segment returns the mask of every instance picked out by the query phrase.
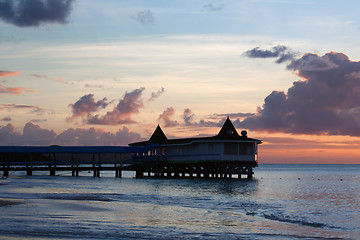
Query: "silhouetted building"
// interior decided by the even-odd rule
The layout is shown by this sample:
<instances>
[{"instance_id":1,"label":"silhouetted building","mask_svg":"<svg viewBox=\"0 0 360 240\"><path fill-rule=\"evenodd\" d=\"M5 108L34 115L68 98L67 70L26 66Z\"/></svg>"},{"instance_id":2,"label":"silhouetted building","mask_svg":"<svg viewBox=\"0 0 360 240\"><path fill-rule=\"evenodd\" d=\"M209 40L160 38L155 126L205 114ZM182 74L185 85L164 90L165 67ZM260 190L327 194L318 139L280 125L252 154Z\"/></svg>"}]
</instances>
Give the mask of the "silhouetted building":
<instances>
[{"instance_id":1,"label":"silhouetted building","mask_svg":"<svg viewBox=\"0 0 360 240\"><path fill-rule=\"evenodd\" d=\"M160 174L167 171L167 175L173 176L177 176L182 174L187 176L195 174L202 176L210 174L227 174L227 176L222 175L217 175L217 177L231 177L231 174L246 174L250 179L252 176L252 168L257 166L258 154L258 145L263 142L257 139L249 138L245 129L239 134L228 117L218 134L214 136L208 137L173 139L168 139L158 124L153 134L148 141L139 142L128 144L131 146L141 146L156 145L146 156L158 156L163 162L163 168L155 169L151 169L155 175Z\"/></svg>"}]
</instances>

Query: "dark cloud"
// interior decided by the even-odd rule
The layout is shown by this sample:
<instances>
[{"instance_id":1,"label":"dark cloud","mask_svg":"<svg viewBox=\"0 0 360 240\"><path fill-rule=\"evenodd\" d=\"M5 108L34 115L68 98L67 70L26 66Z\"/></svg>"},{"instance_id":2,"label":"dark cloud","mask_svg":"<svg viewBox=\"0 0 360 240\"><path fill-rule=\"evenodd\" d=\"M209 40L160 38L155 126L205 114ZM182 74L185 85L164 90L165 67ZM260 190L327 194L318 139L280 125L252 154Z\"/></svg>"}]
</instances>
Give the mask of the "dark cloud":
<instances>
[{"instance_id":1,"label":"dark cloud","mask_svg":"<svg viewBox=\"0 0 360 240\"><path fill-rule=\"evenodd\" d=\"M131 142L135 142L141 140L140 135L129 130L128 128L124 127L115 133L92 128L88 129L84 129L76 128L77 129L70 128L57 135L53 130L43 129L38 125L29 122L24 127L22 133L16 131L14 126L10 123L0 128L0 145L6 146L19 145L40 145L47 146L52 145L75 146L89 145L95 146L126 145Z\"/></svg>"},{"instance_id":2,"label":"dark cloud","mask_svg":"<svg viewBox=\"0 0 360 240\"><path fill-rule=\"evenodd\" d=\"M66 119L70 122L78 118L83 118L88 117L91 113L96 112L103 108L107 107L109 103L108 103L106 97L101 100L95 101L94 96L94 94L89 94L81 97L78 101L73 104L69 104L70 108L71 106L72 116Z\"/></svg>"},{"instance_id":3,"label":"dark cloud","mask_svg":"<svg viewBox=\"0 0 360 240\"><path fill-rule=\"evenodd\" d=\"M162 87L161 89L156 92L152 92L151 95L151 96L148 101L154 101L155 99L159 97L164 93L165 89Z\"/></svg>"},{"instance_id":4,"label":"dark cloud","mask_svg":"<svg viewBox=\"0 0 360 240\"><path fill-rule=\"evenodd\" d=\"M146 88L139 88L141 89L136 89L131 92L125 94L124 98L120 100L116 107L111 111L102 116L98 115L92 116L88 116L87 123L91 124L114 125L129 123L133 123L136 122L131 119L131 115L134 114L139 113L140 109L144 107L143 101L141 97L143 92Z\"/></svg>"},{"instance_id":5,"label":"dark cloud","mask_svg":"<svg viewBox=\"0 0 360 240\"><path fill-rule=\"evenodd\" d=\"M209 11L213 12L217 12L223 10L223 9L225 6L225 4L219 4L217 5L211 2L202 6Z\"/></svg>"},{"instance_id":6,"label":"dark cloud","mask_svg":"<svg viewBox=\"0 0 360 240\"><path fill-rule=\"evenodd\" d=\"M152 12L148 9L147 9L137 12L135 16L133 16L133 18L142 24L146 25L149 24L153 24L154 22L154 16Z\"/></svg>"},{"instance_id":7,"label":"dark cloud","mask_svg":"<svg viewBox=\"0 0 360 240\"><path fill-rule=\"evenodd\" d=\"M179 124L176 120L172 120L171 117L175 115L175 109L173 107L169 107L159 116L158 121L164 123L165 127L171 127L178 126Z\"/></svg>"},{"instance_id":8,"label":"dark cloud","mask_svg":"<svg viewBox=\"0 0 360 240\"><path fill-rule=\"evenodd\" d=\"M321 56L312 53L306 54L299 59L294 60L288 65L288 69L294 70L303 79L293 83L286 93L282 91L274 91L266 98L263 106L259 108L256 114L245 119L237 124L240 126L255 130L265 130L271 132L279 131L284 132L300 134L320 134L360 136L360 62L350 60L349 57L342 53L331 52Z\"/></svg>"},{"instance_id":9,"label":"dark cloud","mask_svg":"<svg viewBox=\"0 0 360 240\"><path fill-rule=\"evenodd\" d=\"M72 3L76 0L2 0L0 3L0 19L8 23L10 23L20 27L37 27L43 24L48 23L58 23L63 24L67 23L67 19L72 9Z\"/></svg>"},{"instance_id":10,"label":"dark cloud","mask_svg":"<svg viewBox=\"0 0 360 240\"><path fill-rule=\"evenodd\" d=\"M261 47L256 47L252 49L245 52L244 51L244 55L250 58L277 58L275 62L278 63L282 63L287 61L291 61L299 54L292 51L292 50L287 47L282 45L277 45L279 46L275 46L270 50L263 50L259 48Z\"/></svg>"}]
</instances>

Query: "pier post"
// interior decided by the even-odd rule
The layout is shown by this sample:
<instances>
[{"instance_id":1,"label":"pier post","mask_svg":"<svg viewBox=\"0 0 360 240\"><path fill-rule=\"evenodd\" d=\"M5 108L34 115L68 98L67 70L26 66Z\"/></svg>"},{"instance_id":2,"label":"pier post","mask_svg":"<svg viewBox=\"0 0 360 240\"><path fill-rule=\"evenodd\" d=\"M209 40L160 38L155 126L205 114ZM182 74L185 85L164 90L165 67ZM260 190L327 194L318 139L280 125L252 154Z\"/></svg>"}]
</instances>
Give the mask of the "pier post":
<instances>
[{"instance_id":1,"label":"pier post","mask_svg":"<svg viewBox=\"0 0 360 240\"><path fill-rule=\"evenodd\" d=\"M252 168L252 166L248 166L247 171L248 169L247 178L248 179L252 179L253 175Z\"/></svg>"},{"instance_id":2,"label":"pier post","mask_svg":"<svg viewBox=\"0 0 360 240\"><path fill-rule=\"evenodd\" d=\"M7 161L7 165L5 164L4 159L4 155L2 152L1 156L1 160L3 163L3 170L4 168L3 172L3 176L5 177L8 177L9 175L9 171L8 169L9 165L9 161Z\"/></svg>"},{"instance_id":3,"label":"pier post","mask_svg":"<svg viewBox=\"0 0 360 240\"><path fill-rule=\"evenodd\" d=\"M117 162L116 159L116 152L115 154L115 177L118 178L122 178L122 156L120 152L120 157L119 166L116 162Z\"/></svg>"},{"instance_id":4,"label":"pier post","mask_svg":"<svg viewBox=\"0 0 360 240\"><path fill-rule=\"evenodd\" d=\"M143 178L144 176L144 174L142 170L141 169L137 169L136 172L136 178Z\"/></svg>"},{"instance_id":5,"label":"pier post","mask_svg":"<svg viewBox=\"0 0 360 240\"><path fill-rule=\"evenodd\" d=\"M92 163L93 173L93 177L96 177L96 173L95 160L95 153L93 153L92 158Z\"/></svg>"},{"instance_id":6,"label":"pier post","mask_svg":"<svg viewBox=\"0 0 360 240\"><path fill-rule=\"evenodd\" d=\"M30 166L27 166L27 175L30 176L32 175L33 161L32 162L33 158L32 160L32 155L30 152Z\"/></svg>"}]
</instances>

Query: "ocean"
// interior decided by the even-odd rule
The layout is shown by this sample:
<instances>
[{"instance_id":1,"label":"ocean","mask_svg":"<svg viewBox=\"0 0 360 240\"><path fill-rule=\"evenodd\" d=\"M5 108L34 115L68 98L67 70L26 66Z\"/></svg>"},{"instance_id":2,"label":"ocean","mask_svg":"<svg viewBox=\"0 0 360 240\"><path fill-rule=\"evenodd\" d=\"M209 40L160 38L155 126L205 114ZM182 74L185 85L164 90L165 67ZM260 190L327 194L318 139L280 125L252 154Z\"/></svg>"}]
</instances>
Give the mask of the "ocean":
<instances>
[{"instance_id":1,"label":"ocean","mask_svg":"<svg viewBox=\"0 0 360 240\"><path fill-rule=\"evenodd\" d=\"M7 179L0 179L0 239L360 239L360 165L283 165L262 164L254 170L254 179L155 179L151 178L135 179L135 173L123 171L123 179L115 178L113 172L102 173L100 178L94 178L91 173L81 172L79 177L72 177L70 173L60 173L60 176L48 176L47 173L35 172L33 176L27 176L22 172L11 173Z\"/></svg>"}]
</instances>

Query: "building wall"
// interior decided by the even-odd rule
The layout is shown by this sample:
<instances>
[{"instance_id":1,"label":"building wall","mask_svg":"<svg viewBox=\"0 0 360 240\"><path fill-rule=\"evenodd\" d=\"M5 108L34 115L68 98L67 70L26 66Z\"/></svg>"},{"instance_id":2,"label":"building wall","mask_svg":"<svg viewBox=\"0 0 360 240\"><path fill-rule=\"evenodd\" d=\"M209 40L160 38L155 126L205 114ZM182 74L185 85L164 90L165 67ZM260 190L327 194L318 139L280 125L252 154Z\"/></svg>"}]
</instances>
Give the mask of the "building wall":
<instances>
[{"instance_id":1,"label":"building wall","mask_svg":"<svg viewBox=\"0 0 360 240\"><path fill-rule=\"evenodd\" d=\"M166 161L171 162L190 162L207 161L211 162L218 161L257 161L256 143L232 142L200 142L187 145L167 146L165 151Z\"/></svg>"}]
</instances>

